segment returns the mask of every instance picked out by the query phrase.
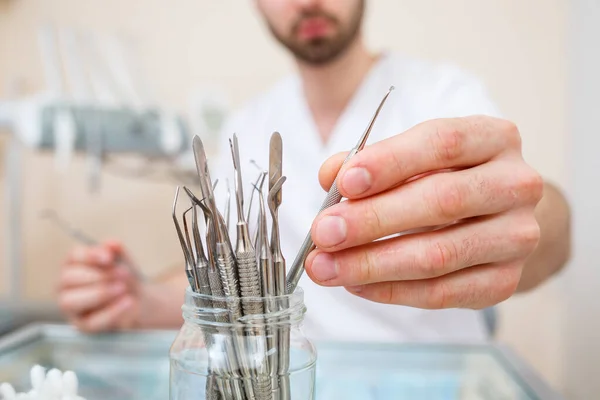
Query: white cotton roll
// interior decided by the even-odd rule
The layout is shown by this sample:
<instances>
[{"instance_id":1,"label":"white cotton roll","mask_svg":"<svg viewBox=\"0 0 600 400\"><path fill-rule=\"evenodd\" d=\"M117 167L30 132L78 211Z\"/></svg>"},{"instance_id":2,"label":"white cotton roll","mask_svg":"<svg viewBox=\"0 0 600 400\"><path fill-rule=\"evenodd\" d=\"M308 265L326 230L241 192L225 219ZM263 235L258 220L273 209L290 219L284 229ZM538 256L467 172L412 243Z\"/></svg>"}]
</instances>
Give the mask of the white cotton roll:
<instances>
[{"instance_id":1,"label":"white cotton roll","mask_svg":"<svg viewBox=\"0 0 600 400\"><path fill-rule=\"evenodd\" d=\"M3 396L4 400L16 400L16 394L15 390L11 385L7 383L4 383L0 385L0 393Z\"/></svg>"},{"instance_id":2,"label":"white cotton roll","mask_svg":"<svg viewBox=\"0 0 600 400\"><path fill-rule=\"evenodd\" d=\"M48 374L46 379L39 393L39 400L57 400L61 398L60 387L56 384L55 380L49 379Z\"/></svg>"},{"instance_id":3,"label":"white cotton roll","mask_svg":"<svg viewBox=\"0 0 600 400\"><path fill-rule=\"evenodd\" d=\"M46 379L50 384L52 392L52 396L58 396L59 399L62 395L63 387L63 375L61 371L57 369L51 369L47 374Z\"/></svg>"},{"instance_id":4,"label":"white cotton roll","mask_svg":"<svg viewBox=\"0 0 600 400\"><path fill-rule=\"evenodd\" d=\"M31 370L30 374L31 384L33 389L36 390L40 390L42 387L45 380L46 374L46 369L39 365L35 365Z\"/></svg>"},{"instance_id":5,"label":"white cotton roll","mask_svg":"<svg viewBox=\"0 0 600 400\"><path fill-rule=\"evenodd\" d=\"M78 390L78 380L76 374L72 371L66 371L63 375L63 396L73 397L77 396Z\"/></svg>"}]
</instances>

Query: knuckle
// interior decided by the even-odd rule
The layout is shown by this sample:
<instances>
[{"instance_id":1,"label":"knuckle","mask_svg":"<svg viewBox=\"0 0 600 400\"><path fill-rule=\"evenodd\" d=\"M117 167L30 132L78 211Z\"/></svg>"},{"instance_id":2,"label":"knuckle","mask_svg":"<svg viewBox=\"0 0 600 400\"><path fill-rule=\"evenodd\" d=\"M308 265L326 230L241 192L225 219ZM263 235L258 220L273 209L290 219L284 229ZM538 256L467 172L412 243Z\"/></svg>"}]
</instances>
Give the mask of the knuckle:
<instances>
[{"instance_id":1,"label":"knuckle","mask_svg":"<svg viewBox=\"0 0 600 400\"><path fill-rule=\"evenodd\" d=\"M361 221L367 224L360 229L371 234L372 236L383 231L385 223L386 219L382 213L379 206L375 200L375 198L369 198L364 201L363 213L364 217Z\"/></svg>"},{"instance_id":2,"label":"knuckle","mask_svg":"<svg viewBox=\"0 0 600 400\"><path fill-rule=\"evenodd\" d=\"M520 148L522 140L520 132L518 126L514 122L507 120L502 120L501 125L501 131L510 147Z\"/></svg>"},{"instance_id":3,"label":"knuckle","mask_svg":"<svg viewBox=\"0 0 600 400\"><path fill-rule=\"evenodd\" d=\"M385 289L383 295L384 303L387 304L393 304L396 299L396 294L395 285L392 283L387 283L389 284L385 284Z\"/></svg>"},{"instance_id":4,"label":"knuckle","mask_svg":"<svg viewBox=\"0 0 600 400\"><path fill-rule=\"evenodd\" d=\"M544 181L540 174L532 168L527 168L527 170L520 175L519 180L519 191L523 194L526 201L537 204L541 200L543 193Z\"/></svg>"},{"instance_id":5,"label":"knuckle","mask_svg":"<svg viewBox=\"0 0 600 400\"><path fill-rule=\"evenodd\" d=\"M510 267L506 267L499 269L497 276L494 282L494 303L499 303L508 299L516 292L521 276L521 269L512 266Z\"/></svg>"},{"instance_id":6,"label":"knuckle","mask_svg":"<svg viewBox=\"0 0 600 400\"><path fill-rule=\"evenodd\" d=\"M375 266L375 261L372 256L370 252L364 251L361 257L360 270L358 279L362 282L372 282L377 280L379 275L378 270Z\"/></svg>"},{"instance_id":7,"label":"knuckle","mask_svg":"<svg viewBox=\"0 0 600 400\"><path fill-rule=\"evenodd\" d=\"M403 156L402 158L399 153L394 150L396 149L390 146L388 151L389 153L389 159L391 163L392 170L395 175L402 176L405 172L406 167L405 166L406 161Z\"/></svg>"},{"instance_id":8,"label":"knuckle","mask_svg":"<svg viewBox=\"0 0 600 400\"><path fill-rule=\"evenodd\" d=\"M444 184L434 184L433 187L429 203L433 213L433 217L439 217L447 221L453 220L460 216L465 206L468 193L462 185L455 183L446 183Z\"/></svg>"},{"instance_id":9,"label":"knuckle","mask_svg":"<svg viewBox=\"0 0 600 400\"><path fill-rule=\"evenodd\" d=\"M389 284L390 288L390 295L389 304L404 304L406 301L406 293L405 286L395 283L391 283Z\"/></svg>"},{"instance_id":10,"label":"knuckle","mask_svg":"<svg viewBox=\"0 0 600 400\"><path fill-rule=\"evenodd\" d=\"M459 254L458 248L454 242L450 241L446 242L437 241L426 247L422 254L423 254L423 259L421 265L424 274L430 278L442 275L453 268L458 262Z\"/></svg>"},{"instance_id":11,"label":"knuckle","mask_svg":"<svg viewBox=\"0 0 600 400\"><path fill-rule=\"evenodd\" d=\"M425 308L430 309L443 309L449 307L453 298L452 292L450 287L444 282L440 280L430 285L425 302Z\"/></svg>"},{"instance_id":12,"label":"knuckle","mask_svg":"<svg viewBox=\"0 0 600 400\"><path fill-rule=\"evenodd\" d=\"M464 133L452 125L439 124L435 130L433 142L434 155L437 160L445 164L449 162L452 162L461 157L463 153L465 137Z\"/></svg>"},{"instance_id":13,"label":"knuckle","mask_svg":"<svg viewBox=\"0 0 600 400\"><path fill-rule=\"evenodd\" d=\"M541 230L539 224L533 215L532 215L524 219L522 219L515 224L516 228L513 234L513 242L517 243L518 247L528 252L532 251L538 245L541 235Z\"/></svg>"}]
</instances>

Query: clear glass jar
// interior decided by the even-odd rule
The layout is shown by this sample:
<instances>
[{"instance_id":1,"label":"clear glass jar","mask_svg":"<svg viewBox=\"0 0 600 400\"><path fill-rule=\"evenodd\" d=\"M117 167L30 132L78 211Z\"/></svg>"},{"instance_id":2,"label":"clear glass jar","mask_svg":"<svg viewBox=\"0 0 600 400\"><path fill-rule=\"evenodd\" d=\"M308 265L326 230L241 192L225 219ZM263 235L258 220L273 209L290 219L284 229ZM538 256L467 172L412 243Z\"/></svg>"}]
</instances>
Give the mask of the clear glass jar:
<instances>
[{"instance_id":1,"label":"clear glass jar","mask_svg":"<svg viewBox=\"0 0 600 400\"><path fill-rule=\"evenodd\" d=\"M303 334L301 327L306 310L303 291L299 288L291 295L268 297L221 298L195 293L188 286L183 307L184 323L170 350L170 400L218 399L223 400L313 400L315 395L315 370L317 355L312 342ZM240 309L253 311L232 322L231 315L237 313Z\"/></svg>"}]
</instances>

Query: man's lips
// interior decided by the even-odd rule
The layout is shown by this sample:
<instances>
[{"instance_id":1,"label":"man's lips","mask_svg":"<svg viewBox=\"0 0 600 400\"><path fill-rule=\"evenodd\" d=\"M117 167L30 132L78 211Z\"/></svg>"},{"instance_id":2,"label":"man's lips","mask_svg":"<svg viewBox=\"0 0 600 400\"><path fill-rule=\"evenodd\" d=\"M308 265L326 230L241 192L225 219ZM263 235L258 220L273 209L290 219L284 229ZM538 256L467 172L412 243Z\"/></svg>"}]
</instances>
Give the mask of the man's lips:
<instances>
[{"instance_id":1,"label":"man's lips","mask_svg":"<svg viewBox=\"0 0 600 400\"><path fill-rule=\"evenodd\" d=\"M299 39L304 40L309 40L324 37L330 32L331 28L331 22L325 18L321 17L312 17L304 20L299 24L298 31L298 35Z\"/></svg>"}]
</instances>

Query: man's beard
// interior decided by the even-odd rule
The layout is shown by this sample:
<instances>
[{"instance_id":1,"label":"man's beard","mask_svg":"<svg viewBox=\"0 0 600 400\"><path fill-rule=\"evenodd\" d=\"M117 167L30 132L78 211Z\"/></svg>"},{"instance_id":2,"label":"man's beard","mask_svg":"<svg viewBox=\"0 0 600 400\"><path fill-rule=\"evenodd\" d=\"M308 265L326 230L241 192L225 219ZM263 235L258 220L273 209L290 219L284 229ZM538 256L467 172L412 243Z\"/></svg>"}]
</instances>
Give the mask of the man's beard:
<instances>
[{"instance_id":1,"label":"man's beard","mask_svg":"<svg viewBox=\"0 0 600 400\"><path fill-rule=\"evenodd\" d=\"M341 26L340 21L333 16L322 11L312 11L303 13L293 25L290 33L285 36L277 33L273 28L269 22L268 24L270 29L276 39L289 50L291 51L296 58L306 63L314 65L321 65L326 64L334 60L344 53L350 46L358 35L360 30L364 12L364 0L362 0L356 8L348 25L346 26ZM336 33L330 37L323 37L301 42L296 39L301 23L306 19L315 17L322 18L330 22L336 29Z\"/></svg>"}]
</instances>

